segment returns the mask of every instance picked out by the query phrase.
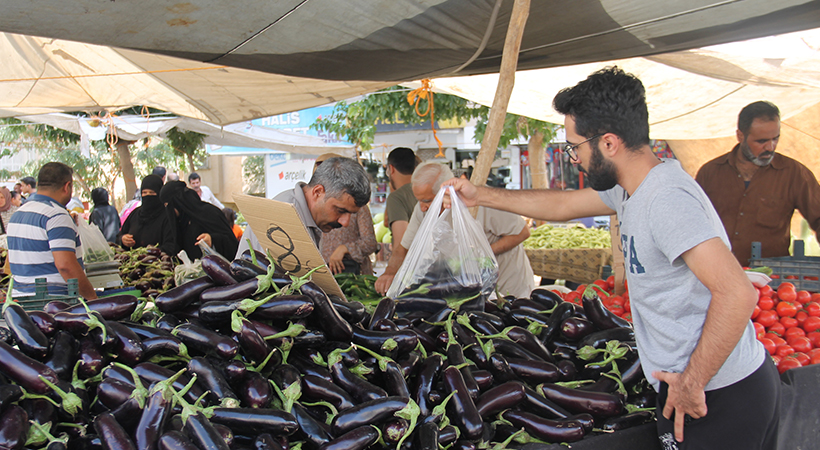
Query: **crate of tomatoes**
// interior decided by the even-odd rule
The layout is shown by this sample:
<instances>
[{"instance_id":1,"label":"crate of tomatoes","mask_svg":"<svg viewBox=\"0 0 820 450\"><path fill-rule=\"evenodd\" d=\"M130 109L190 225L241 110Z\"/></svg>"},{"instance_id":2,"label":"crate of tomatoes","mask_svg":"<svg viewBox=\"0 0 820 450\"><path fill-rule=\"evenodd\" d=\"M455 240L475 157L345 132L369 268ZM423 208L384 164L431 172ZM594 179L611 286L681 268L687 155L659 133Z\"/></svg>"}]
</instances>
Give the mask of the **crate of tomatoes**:
<instances>
[{"instance_id":1,"label":"crate of tomatoes","mask_svg":"<svg viewBox=\"0 0 820 450\"><path fill-rule=\"evenodd\" d=\"M820 363L820 294L796 289L794 284L788 281L781 281L775 289L768 285L758 288L758 302L752 314L752 319L757 337L774 360L780 373L793 368Z\"/></svg>"},{"instance_id":2,"label":"crate of tomatoes","mask_svg":"<svg viewBox=\"0 0 820 450\"><path fill-rule=\"evenodd\" d=\"M762 246L759 242L752 242L752 255L749 266L753 268L766 267L771 269L771 286L776 289L782 283L788 282L794 285L797 290L804 290L812 292L820 292L820 257L805 256L804 241L795 239L793 247L793 256L765 258L761 257Z\"/></svg>"}]
</instances>

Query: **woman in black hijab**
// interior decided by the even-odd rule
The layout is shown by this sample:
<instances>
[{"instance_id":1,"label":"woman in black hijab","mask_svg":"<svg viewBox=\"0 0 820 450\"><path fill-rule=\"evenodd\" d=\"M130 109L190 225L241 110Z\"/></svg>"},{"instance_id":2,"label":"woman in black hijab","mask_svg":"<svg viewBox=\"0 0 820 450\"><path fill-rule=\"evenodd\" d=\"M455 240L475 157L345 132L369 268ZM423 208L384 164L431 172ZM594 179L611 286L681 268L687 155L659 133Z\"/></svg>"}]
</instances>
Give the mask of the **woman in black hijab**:
<instances>
[{"instance_id":1,"label":"woman in black hijab","mask_svg":"<svg viewBox=\"0 0 820 450\"><path fill-rule=\"evenodd\" d=\"M91 190L91 196L94 206L90 214L89 223L96 224L103 234L107 242L115 242L120 229L120 220L117 210L109 204L109 193L104 187L99 187Z\"/></svg>"},{"instance_id":2,"label":"woman in black hijab","mask_svg":"<svg viewBox=\"0 0 820 450\"><path fill-rule=\"evenodd\" d=\"M142 204L131 212L124 223L117 237L117 242L127 249L152 245L158 246L165 253L174 256L178 253L180 248L176 239L176 228L174 220L160 199L159 194L163 186L161 178L156 175L148 175L143 179L141 187Z\"/></svg>"},{"instance_id":3,"label":"woman in black hijab","mask_svg":"<svg viewBox=\"0 0 820 450\"><path fill-rule=\"evenodd\" d=\"M196 243L202 240L219 253L229 259L233 259L238 247L238 242L227 219L219 208L201 200L196 191L188 188L183 181L172 181L164 185L160 194L161 201L167 205L169 212L176 215L177 231L177 241L191 259L199 258L203 255Z\"/></svg>"}]
</instances>

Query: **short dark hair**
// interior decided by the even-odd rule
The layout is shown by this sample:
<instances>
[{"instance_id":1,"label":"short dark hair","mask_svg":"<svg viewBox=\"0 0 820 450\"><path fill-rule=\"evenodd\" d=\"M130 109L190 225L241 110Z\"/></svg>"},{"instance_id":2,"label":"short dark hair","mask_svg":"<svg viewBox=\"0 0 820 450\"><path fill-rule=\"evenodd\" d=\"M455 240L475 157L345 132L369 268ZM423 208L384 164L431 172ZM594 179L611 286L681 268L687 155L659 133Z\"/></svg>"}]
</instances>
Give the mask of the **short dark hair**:
<instances>
[{"instance_id":1,"label":"short dark hair","mask_svg":"<svg viewBox=\"0 0 820 450\"><path fill-rule=\"evenodd\" d=\"M34 177L28 176L21 179L21 183L29 185L32 188L36 188L37 184L37 182Z\"/></svg>"},{"instance_id":2,"label":"short dark hair","mask_svg":"<svg viewBox=\"0 0 820 450\"><path fill-rule=\"evenodd\" d=\"M157 166L152 170L152 174L161 177L161 178L165 176L167 172L165 167L161 166Z\"/></svg>"},{"instance_id":3,"label":"short dark hair","mask_svg":"<svg viewBox=\"0 0 820 450\"><path fill-rule=\"evenodd\" d=\"M404 175L412 175L417 165L417 161L414 152L410 148L404 147L397 147L390 152L387 159L387 164L395 167L398 172Z\"/></svg>"},{"instance_id":4,"label":"short dark hair","mask_svg":"<svg viewBox=\"0 0 820 450\"><path fill-rule=\"evenodd\" d=\"M759 118L768 121L780 120L780 113L778 107L772 103L767 101L756 101L744 107L739 114L738 119L738 130L745 135L748 133L754 120Z\"/></svg>"},{"instance_id":5,"label":"short dark hair","mask_svg":"<svg viewBox=\"0 0 820 450\"><path fill-rule=\"evenodd\" d=\"M195 179L201 179L200 175L198 173L194 172L193 172L188 176L188 180L189 182Z\"/></svg>"},{"instance_id":6,"label":"short dark hair","mask_svg":"<svg viewBox=\"0 0 820 450\"><path fill-rule=\"evenodd\" d=\"M226 218L230 224L234 224L236 220L236 213L232 208L226 207L222 210L222 211Z\"/></svg>"},{"instance_id":7,"label":"short dark hair","mask_svg":"<svg viewBox=\"0 0 820 450\"><path fill-rule=\"evenodd\" d=\"M367 204L370 200L371 193L369 179L363 167L353 159L341 157L325 159L315 170L308 184L309 188L321 184L325 189L325 195L334 198L340 198L345 192L353 197L356 206L361 207Z\"/></svg>"},{"instance_id":8,"label":"short dark hair","mask_svg":"<svg viewBox=\"0 0 820 450\"><path fill-rule=\"evenodd\" d=\"M68 165L58 162L49 162L42 166L40 170L39 170L37 182L41 188L52 189L59 188L72 181L73 173L73 169Z\"/></svg>"},{"instance_id":9,"label":"short dark hair","mask_svg":"<svg viewBox=\"0 0 820 450\"><path fill-rule=\"evenodd\" d=\"M583 137L589 138L611 132L621 138L629 149L637 149L649 143L649 132L648 113L644 86L638 78L617 67L608 67L595 72L573 87L563 89L554 97L553 104L555 110L564 115L571 116L575 122L576 132ZM590 144L595 145L596 139Z\"/></svg>"}]
</instances>

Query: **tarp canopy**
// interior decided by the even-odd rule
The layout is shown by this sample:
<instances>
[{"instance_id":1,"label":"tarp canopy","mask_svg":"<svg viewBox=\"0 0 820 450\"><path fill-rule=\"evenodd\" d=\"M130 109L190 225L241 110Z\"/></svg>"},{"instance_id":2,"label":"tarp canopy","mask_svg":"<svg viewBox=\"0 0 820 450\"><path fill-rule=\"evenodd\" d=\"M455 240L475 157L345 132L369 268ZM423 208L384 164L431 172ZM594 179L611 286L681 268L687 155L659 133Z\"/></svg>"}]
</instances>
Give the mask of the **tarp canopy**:
<instances>
[{"instance_id":1,"label":"tarp canopy","mask_svg":"<svg viewBox=\"0 0 820 450\"><path fill-rule=\"evenodd\" d=\"M102 120L91 117L80 117L67 114L53 113L18 117L25 121L45 124L72 132L92 141L104 140L113 127L118 139L132 141L152 136L163 137L168 130L175 127L204 134L204 143L213 146L226 146L259 149L258 153L250 150L240 154L261 153L268 153L272 151L319 155L332 151L344 156L355 157L355 147L335 144L329 146L320 137L257 126L249 122L229 125L222 127L203 121L182 117L173 117L113 116ZM237 152L222 152L216 151L212 154L237 154Z\"/></svg>"},{"instance_id":2,"label":"tarp canopy","mask_svg":"<svg viewBox=\"0 0 820 450\"><path fill-rule=\"evenodd\" d=\"M197 61L299 77L335 80L405 81L454 73L475 74L498 72L513 1L489 0L249 0L242 2L195 0L174 3L163 0L123 1L75 0L5 0L0 18L0 31L148 51ZM533 69L657 54L811 28L820 22L820 0L689 0L685 1L631 0L533 0L523 37L518 69Z\"/></svg>"}]
</instances>

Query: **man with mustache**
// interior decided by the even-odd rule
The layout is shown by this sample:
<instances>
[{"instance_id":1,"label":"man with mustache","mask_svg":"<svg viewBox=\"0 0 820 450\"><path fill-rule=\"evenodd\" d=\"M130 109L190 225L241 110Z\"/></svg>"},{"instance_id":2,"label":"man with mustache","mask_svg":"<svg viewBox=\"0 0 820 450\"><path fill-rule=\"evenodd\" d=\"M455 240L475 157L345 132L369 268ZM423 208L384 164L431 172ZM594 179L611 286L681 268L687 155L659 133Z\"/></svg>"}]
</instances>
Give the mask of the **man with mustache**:
<instances>
[{"instance_id":1,"label":"man with mustache","mask_svg":"<svg viewBox=\"0 0 820 450\"><path fill-rule=\"evenodd\" d=\"M548 190L509 190L475 186L463 179L452 179L444 184L455 186L465 204L500 209L543 220L559 221L618 213L636 342L644 374L657 393L657 432L662 449L775 449L779 417L780 382L777 370L756 337L750 318L757 301L756 291L728 247L729 242L719 218L706 194L675 160L659 160L651 150L645 89L639 79L616 68L606 68L556 95L552 105L564 116L567 141L566 154L588 174L591 188L572 191Z\"/></svg>"},{"instance_id":2,"label":"man with mustache","mask_svg":"<svg viewBox=\"0 0 820 450\"><path fill-rule=\"evenodd\" d=\"M780 115L777 106L767 101L758 101L745 106L739 114L736 134L739 143L729 152L704 164L695 178L711 200L720 217L729 237L734 254L742 266L748 265L751 257L751 242L761 242L761 253L763 258L789 256L791 218L796 208L806 218L811 228L817 232L820 228L820 185L811 171L798 161L775 152L780 136Z\"/></svg>"},{"instance_id":3,"label":"man with mustache","mask_svg":"<svg viewBox=\"0 0 820 450\"><path fill-rule=\"evenodd\" d=\"M362 165L350 158L338 157L325 160L316 169L308 183L299 182L294 188L279 193L274 200L293 204L301 220L317 248L321 249L321 234L348 225L350 221L350 216L369 202L371 193L369 179ZM253 249L265 253L254 233L249 227L243 236L236 254L238 258L248 247L248 239Z\"/></svg>"}]
</instances>

